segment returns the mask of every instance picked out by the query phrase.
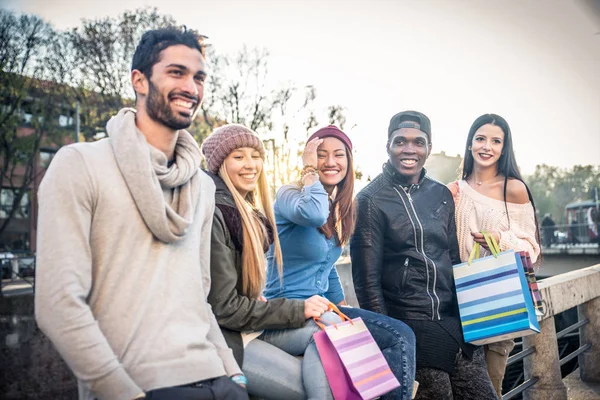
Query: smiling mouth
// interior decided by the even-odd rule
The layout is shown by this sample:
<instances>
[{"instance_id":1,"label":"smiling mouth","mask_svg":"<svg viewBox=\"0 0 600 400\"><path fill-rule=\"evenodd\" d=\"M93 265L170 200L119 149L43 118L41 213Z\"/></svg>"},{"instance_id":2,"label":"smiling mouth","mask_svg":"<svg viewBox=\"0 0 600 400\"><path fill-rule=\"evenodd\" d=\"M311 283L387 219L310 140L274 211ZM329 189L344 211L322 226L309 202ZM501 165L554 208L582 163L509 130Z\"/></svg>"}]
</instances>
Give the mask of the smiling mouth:
<instances>
[{"instance_id":1,"label":"smiling mouth","mask_svg":"<svg viewBox=\"0 0 600 400\"><path fill-rule=\"evenodd\" d=\"M492 155L479 153L479 157L485 160L489 160L490 159L493 157Z\"/></svg>"},{"instance_id":2,"label":"smiling mouth","mask_svg":"<svg viewBox=\"0 0 600 400\"><path fill-rule=\"evenodd\" d=\"M411 167L417 164L417 160L413 159L401 159L400 161L402 165L409 167Z\"/></svg>"},{"instance_id":3,"label":"smiling mouth","mask_svg":"<svg viewBox=\"0 0 600 400\"><path fill-rule=\"evenodd\" d=\"M254 174L248 174L238 175L243 179L249 181L254 181L256 177L256 173L252 173Z\"/></svg>"},{"instance_id":4,"label":"smiling mouth","mask_svg":"<svg viewBox=\"0 0 600 400\"><path fill-rule=\"evenodd\" d=\"M193 100L189 99L186 99L179 97L172 99L171 101L174 105L181 109L189 115L191 115L193 111L196 106L197 102Z\"/></svg>"},{"instance_id":5,"label":"smiling mouth","mask_svg":"<svg viewBox=\"0 0 600 400\"><path fill-rule=\"evenodd\" d=\"M330 176L338 174L340 172L337 170L322 170L323 175Z\"/></svg>"}]
</instances>

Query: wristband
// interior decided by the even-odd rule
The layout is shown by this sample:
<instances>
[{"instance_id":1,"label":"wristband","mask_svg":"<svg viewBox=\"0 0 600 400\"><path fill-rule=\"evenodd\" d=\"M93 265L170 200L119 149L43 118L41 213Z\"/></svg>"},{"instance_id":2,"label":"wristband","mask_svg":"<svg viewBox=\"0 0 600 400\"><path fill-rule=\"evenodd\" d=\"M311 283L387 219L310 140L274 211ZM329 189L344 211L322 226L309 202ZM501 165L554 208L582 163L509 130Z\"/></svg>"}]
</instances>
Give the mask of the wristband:
<instances>
[{"instance_id":1,"label":"wristband","mask_svg":"<svg viewBox=\"0 0 600 400\"><path fill-rule=\"evenodd\" d=\"M235 375L230 377L230 379L235 383L239 385L242 385L247 386L248 382L247 378L243 375Z\"/></svg>"}]
</instances>

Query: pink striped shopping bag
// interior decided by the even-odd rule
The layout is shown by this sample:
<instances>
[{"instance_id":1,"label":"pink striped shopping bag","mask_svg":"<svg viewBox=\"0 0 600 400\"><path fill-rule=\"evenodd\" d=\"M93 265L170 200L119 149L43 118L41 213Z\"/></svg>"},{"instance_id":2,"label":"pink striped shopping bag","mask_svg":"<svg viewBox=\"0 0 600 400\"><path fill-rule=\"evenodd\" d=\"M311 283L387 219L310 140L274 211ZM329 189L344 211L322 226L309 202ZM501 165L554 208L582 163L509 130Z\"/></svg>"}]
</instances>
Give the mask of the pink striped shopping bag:
<instances>
[{"instance_id":1,"label":"pink striped shopping bag","mask_svg":"<svg viewBox=\"0 0 600 400\"><path fill-rule=\"evenodd\" d=\"M382 353L361 318L350 319L338 310L334 305L330 305L331 309L341 316L344 322L338 324L326 326L315 320L323 330L314 334L315 342L335 400L364 400L376 398L400 386L399 382L393 374Z\"/></svg>"}]
</instances>

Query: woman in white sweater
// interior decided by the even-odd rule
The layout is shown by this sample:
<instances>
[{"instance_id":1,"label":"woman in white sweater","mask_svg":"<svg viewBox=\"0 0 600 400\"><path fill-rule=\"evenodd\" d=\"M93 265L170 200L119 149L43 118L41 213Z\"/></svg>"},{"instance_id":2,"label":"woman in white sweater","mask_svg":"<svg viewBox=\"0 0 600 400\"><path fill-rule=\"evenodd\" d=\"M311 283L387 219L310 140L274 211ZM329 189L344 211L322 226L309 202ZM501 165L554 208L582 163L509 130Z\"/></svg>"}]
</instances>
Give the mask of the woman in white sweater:
<instances>
[{"instance_id":1,"label":"woman in white sweater","mask_svg":"<svg viewBox=\"0 0 600 400\"><path fill-rule=\"evenodd\" d=\"M461 260L466 261L475 243L479 243L487 250L487 246L482 231L486 231L492 235L499 244L501 251L512 249L516 251L527 251L535 264L540 254L539 232L534 202L530 191L520 175L513 150L511 133L508 123L500 116L493 114L485 114L476 119L471 127L467 139L461 180L450 183L449 187L454 196L456 208L456 224ZM486 359L490 377L499 396L501 396L502 384L508 356L514 345L513 339L486 345Z\"/></svg>"}]
</instances>

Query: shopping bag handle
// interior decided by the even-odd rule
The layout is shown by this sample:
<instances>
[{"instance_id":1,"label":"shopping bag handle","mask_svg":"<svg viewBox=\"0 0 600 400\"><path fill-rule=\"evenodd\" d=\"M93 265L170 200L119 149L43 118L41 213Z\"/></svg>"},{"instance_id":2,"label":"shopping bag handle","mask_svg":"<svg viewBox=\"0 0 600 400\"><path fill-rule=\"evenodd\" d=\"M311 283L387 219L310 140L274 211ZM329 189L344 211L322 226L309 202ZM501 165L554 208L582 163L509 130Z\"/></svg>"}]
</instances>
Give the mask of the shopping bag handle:
<instances>
[{"instance_id":1,"label":"shopping bag handle","mask_svg":"<svg viewBox=\"0 0 600 400\"><path fill-rule=\"evenodd\" d=\"M496 258L500 252L500 250L495 238L486 231L481 231L482 234L493 256ZM468 260L468 265L470 266L473 260L480 258L480 251L481 245L476 241L470 253Z\"/></svg>"},{"instance_id":2,"label":"shopping bag handle","mask_svg":"<svg viewBox=\"0 0 600 400\"><path fill-rule=\"evenodd\" d=\"M335 313L342 318L342 322L347 321L348 321L352 324L354 323L353 322L350 318L340 311L338 307L334 304L330 302L329 303L327 311L331 311ZM318 326L324 331L326 326L323 320L319 317L313 317L313 319ZM333 326L337 328L337 324L333 324Z\"/></svg>"},{"instance_id":3,"label":"shopping bag handle","mask_svg":"<svg viewBox=\"0 0 600 400\"><path fill-rule=\"evenodd\" d=\"M495 258L500 253L500 249L498 244L496 241L495 237L488 232L486 231L484 231L480 232L482 233L490 250L494 256Z\"/></svg>"}]
</instances>

